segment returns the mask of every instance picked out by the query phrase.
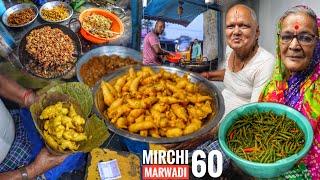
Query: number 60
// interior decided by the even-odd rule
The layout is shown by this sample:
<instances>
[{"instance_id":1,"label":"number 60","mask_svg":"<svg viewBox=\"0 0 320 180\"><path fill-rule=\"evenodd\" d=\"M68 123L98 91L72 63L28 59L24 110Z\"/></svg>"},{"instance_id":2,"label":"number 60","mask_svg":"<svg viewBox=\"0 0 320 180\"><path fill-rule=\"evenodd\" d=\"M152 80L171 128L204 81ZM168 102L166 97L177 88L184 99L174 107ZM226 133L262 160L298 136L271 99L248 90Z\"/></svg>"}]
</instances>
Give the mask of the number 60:
<instances>
[{"instance_id":1,"label":"number 60","mask_svg":"<svg viewBox=\"0 0 320 180\"><path fill-rule=\"evenodd\" d=\"M223 160L221 152L217 150L212 150L208 155L208 166L207 166L205 161L203 160L198 160L198 156L200 156L200 158L206 158L206 154L201 150L197 150L193 152L192 157L192 172L194 176L199 178L204 176L206 172L207 169L206 166L208 167L208 172L211 177L215 178L221 176L223 168ZM216 172L214 172L214 156L216 156L217 163ZM199 171L198 170L198 166L200 166Z\"/></svg>"}]
</instances>

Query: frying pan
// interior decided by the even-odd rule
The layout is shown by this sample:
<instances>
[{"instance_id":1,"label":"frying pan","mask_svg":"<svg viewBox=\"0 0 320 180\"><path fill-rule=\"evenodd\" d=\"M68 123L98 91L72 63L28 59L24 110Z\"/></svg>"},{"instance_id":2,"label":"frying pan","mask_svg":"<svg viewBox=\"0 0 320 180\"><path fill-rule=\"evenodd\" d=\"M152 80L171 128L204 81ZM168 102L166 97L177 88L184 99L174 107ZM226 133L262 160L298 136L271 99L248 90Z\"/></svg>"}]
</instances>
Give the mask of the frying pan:
<instances>
[{"instance_id":1,"label":"frying pan","mask_svg":"<svg viewBox=\"0 0 320 180\"><path fill-rule=\"evenodd\" d=\"M75 51L73 55L74 59L75 57L74 65L74 67L82 51L81 47L81 43L77 35L70 29L69 28L59 24L44 24L33 28L33 29L27 32L21 40L19 47L19 58L20 62L25 70L29 73L37 77L48 79L60 78L61 77L68 73L73 68L67 69L61 73L51 77L44 77L36 73L31 69L27 68L26 65L33 59L31 55L26 51L26 46L27 42L26 37L30 34L32 30L43 28L43 27L48 26L52 28L56 28L60 29L63 33L67 35L72 39Z\"/></svg>"}]
</instances>

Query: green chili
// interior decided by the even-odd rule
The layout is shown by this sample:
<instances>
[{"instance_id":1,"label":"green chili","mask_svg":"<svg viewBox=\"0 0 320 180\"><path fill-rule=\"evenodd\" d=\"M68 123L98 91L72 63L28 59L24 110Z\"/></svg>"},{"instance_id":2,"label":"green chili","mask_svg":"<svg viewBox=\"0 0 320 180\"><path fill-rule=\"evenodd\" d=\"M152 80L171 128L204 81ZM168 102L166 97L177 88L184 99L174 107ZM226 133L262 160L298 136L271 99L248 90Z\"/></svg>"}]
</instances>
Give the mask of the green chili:
<instances>
[{"instance_id":1,"label":"green chili","mask_svg":"<svg viewBox=\"0 0 320 180\"><path fill-rule=\"evenodd\" d=\"M249 113L243 116L238 118L235 122L230 128L227 133L227 141L229 148L239 156L245 159L256 162L265 163L271 163L279 160L299 152L303 148L304 144L304 135L303 133L294 121L290 120L286 115L280 115L273 113L275 112L255 112Z\"/></svg>"}]
</instances>

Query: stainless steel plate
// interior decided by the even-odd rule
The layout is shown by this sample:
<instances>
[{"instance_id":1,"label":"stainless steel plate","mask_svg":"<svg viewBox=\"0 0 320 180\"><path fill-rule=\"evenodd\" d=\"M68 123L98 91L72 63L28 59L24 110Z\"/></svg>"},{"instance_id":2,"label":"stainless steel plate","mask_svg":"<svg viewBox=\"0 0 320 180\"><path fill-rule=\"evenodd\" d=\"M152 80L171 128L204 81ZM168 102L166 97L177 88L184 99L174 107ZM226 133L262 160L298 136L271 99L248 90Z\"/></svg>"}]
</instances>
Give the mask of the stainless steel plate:
<instances>
[{"instance_id":1,"label":"stainless steel plate","mask_svg":"<svg viewBox=\"0 0 320 180\"><path fill-rule=\"evenodd\" d=\"M68 20L73 15L73 11L72 7L68 4L64 2L58 1L52 1L45 3L42 7L41 5L40 12L40 17L45 21L53 23L58 23ZM56 6L60 5L61 4L68 9L69 13L69 16L66 18L62 20L56 21L52 21L45 19L42 15L42 10L45 9L51 9Z\"/></svg>"},{"instance_id":2,"label":"stainless steel plate","mask_svg":"<svg viewBox=\"0 0 320 180\"><path fill-rule=\"evenodd\" d=\"M104 119L109 129L115 133L133 140L144 142L161 144L172 143L176 143L194 139L200 136L209 131L216 126L217 126L222 117L224 113L224 103L223 98L217 87L213 84L208 81L197 74L172 67L160 66L151 66L154 71L158 72L161 68L167 71L173 73L177 73L180 77L187 73L190 81L198 84L201 91L209 96L213 97L213 103L212 108L215 113L211 114L206 120L202 128L195 132L191 134L179 137L173 138L168 138L164 137L158 138L148 137L144 137L116 127L108 118L103 115L103 111L105 108L102 92L100 86L101 80L97 82L93 90L94 96L94 112L102 119ZM111 81L128 72L130 67L125 67L118 70L113 73L103 77L102 79L105 81ZM130 66L137 70L141 69L141 66Z\"/></svg>"},{"instance_id":3,"label":"stainless steel plate","mask_svg":"<svg viewBox=\"0 0 320 180\"><path fill-rule=\"evenodd\" d=\"M2 16L2 20L5 25L9 27L21 27L26 26L32 23L37 18L38 14L38 9L35 5L27 3L21 3L23 4L18 4L11 7L7 9L3 15ZM35 17L32 20L27 23L20 25L16 25L18 26L8 24L8 17L13 13L19 12L20 11L27 8L31 8L35 13Z\"/></svg>"},{"instance_id":4,"label":"stainless steel plate","mask_svg":"<svg viewBox=\"0 0 320 180\"><path fill-rule=\"evenodd\" d=\"M139 62L143 61L142 60L142 57L140 53L141 52L136 51L136 50L125 47L119 46L101 46L103 47L96 48L85 53L78 61L76 65L76 70L77 78L79 82L84 82L80 74L80 70L82 65L86 63L93 57L106 55L108 56L113 55L117 55L123 58L130 57Z\"/></svg>"}]
</instances>

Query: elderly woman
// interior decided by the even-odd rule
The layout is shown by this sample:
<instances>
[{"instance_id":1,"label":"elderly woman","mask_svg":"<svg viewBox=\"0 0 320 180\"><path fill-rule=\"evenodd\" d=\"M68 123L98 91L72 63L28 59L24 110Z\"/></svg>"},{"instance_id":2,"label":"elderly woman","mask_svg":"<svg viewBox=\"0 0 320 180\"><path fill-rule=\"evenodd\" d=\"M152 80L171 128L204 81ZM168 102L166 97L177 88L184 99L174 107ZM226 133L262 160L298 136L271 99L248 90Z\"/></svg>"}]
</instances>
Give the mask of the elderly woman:
<instances>
[{"instance_id":1,"label":"elderly woman","mask_svg":"<svg viewBox=\"0 0 320 180\"><path fill-rule=\"evenodd\" d=\"M267 84L260 97L260 101L275 102L287 105L294 108L302 113L306 117L308 118L313 128L315 134L313 144L308 154L303 160L303 161L306 166L300 165L299 168L287 173L288 174L304 177L308 177L309 175L303 172L311 173L312 179L320 179L320 94L320 51L319 32L317 28L317 19L315 14L310 8L303 6L297 6L287 10L280 19L278 27L279 27L277 46L277 59L276 64L271 81ZM303 167L307 167L308 171L303 171Z\"/></svg>"}]
</instances>

